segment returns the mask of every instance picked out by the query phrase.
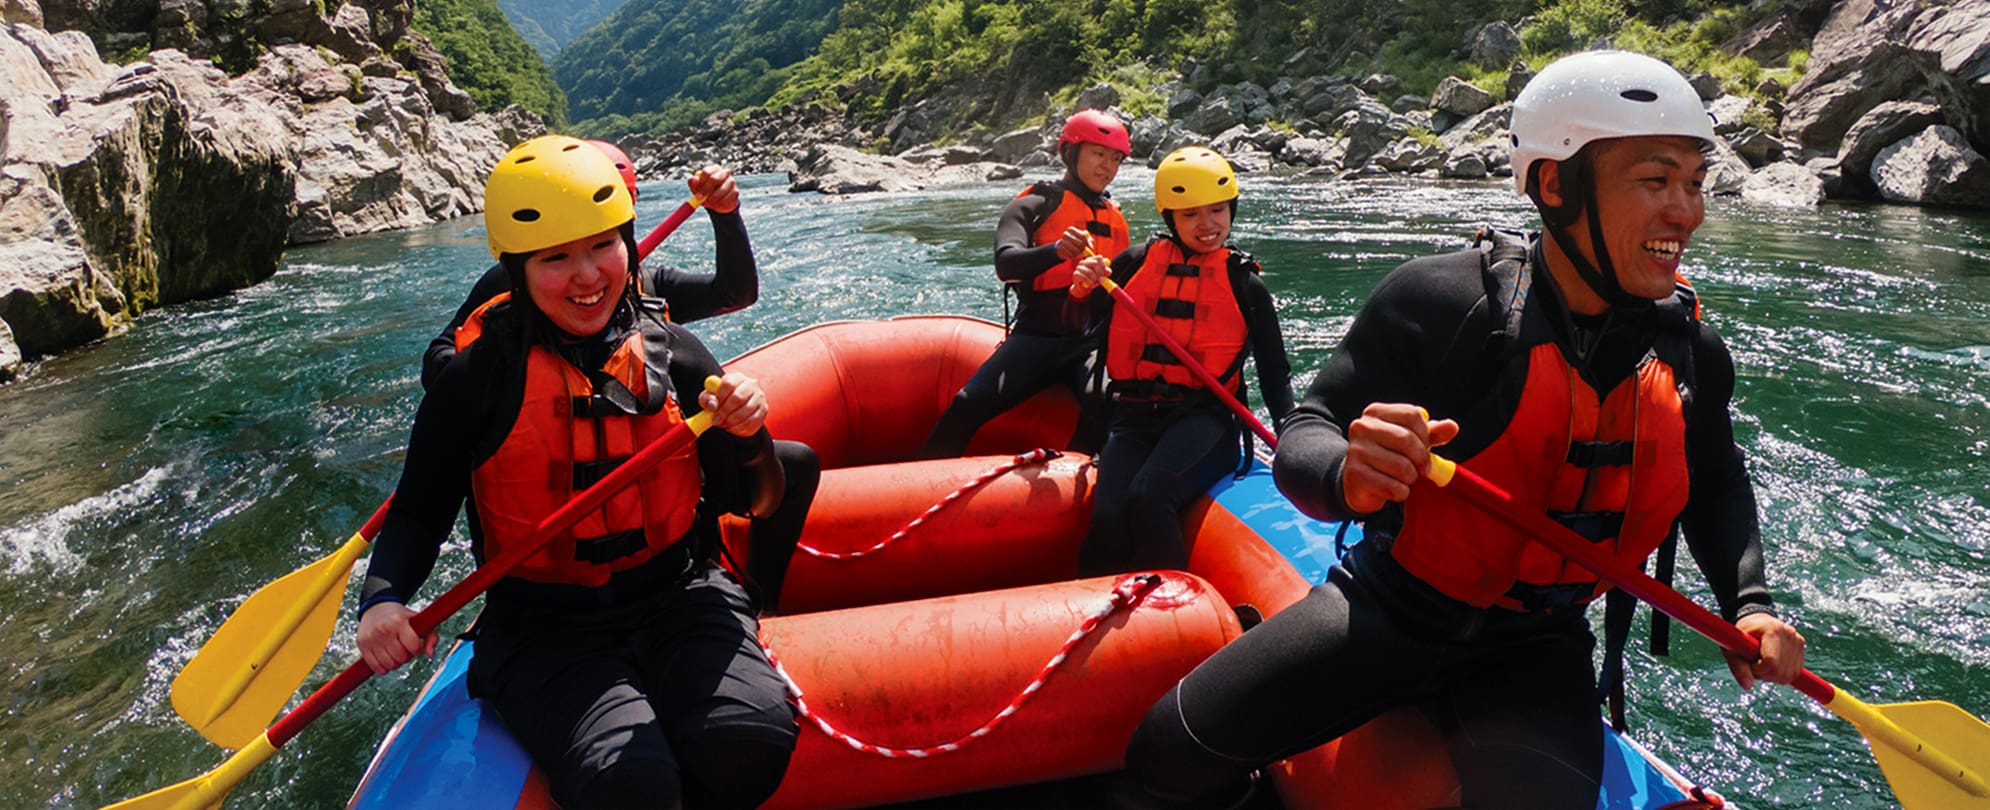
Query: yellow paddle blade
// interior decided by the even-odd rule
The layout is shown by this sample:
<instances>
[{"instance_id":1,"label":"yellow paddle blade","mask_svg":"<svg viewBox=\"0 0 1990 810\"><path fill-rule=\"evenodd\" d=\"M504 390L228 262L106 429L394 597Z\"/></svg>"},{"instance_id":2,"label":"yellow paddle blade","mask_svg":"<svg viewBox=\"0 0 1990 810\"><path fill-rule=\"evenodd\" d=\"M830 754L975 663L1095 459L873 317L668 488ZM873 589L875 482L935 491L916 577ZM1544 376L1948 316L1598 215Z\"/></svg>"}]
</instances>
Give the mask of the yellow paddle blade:
<instances>
[{"instance_id":1,"label":"yellow paddle blade","mask_svg":"<svg viewBox=\"0 0 1990 810\"><path fill-rule=\"evenodd\" d=\"M265 736L259 738L211 772L192 779L108 806L103 810L218 810L230 791L244 779L249 772L266 760L277 750Z\"/></svg>"},{"instance_id":2,"label":"yellow paddle blade","mask_svg":"<svg viewBox=\"0 0 1990 810\"><path fill-rule=\"evenodd\" d=\"M258 738L317 664L332 634L352 564L368 543L357 534L335 553L263 587L242 604L176 677L169 696L177 713L204 737L223 747L236 750Z\"/></svg>"},{"instance_id":3,"label":"yellow paddle blade","mask_svg":"<svg viewBox=\"0 0 1990 810\"><path fill-rule=\"evenodd\" d=\"M1901 745L1908 747L1917 745L1946 754L1978 779L1973 784L1982 785L1981 779L1990 773L1990 725L1952 703L1937 700L1872 706L1873 710L1907 734ZM1990 810L1990 788L1979 795L1957 783L1970 781L1937 771L1915 758L1913 752L1898 750L1883 733L1877 733L1866 723L1857 723L1868 738L1874 755L1904 810Z\"/></svg>"}]
</instances>

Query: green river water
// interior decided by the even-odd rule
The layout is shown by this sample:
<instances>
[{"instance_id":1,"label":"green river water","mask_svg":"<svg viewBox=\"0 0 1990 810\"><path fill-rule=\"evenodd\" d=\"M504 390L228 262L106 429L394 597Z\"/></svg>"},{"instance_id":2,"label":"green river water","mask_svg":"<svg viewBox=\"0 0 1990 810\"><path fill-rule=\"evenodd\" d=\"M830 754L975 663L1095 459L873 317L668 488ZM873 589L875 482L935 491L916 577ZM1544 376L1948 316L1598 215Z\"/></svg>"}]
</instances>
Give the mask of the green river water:
<instances>
[{"instance_id":1,"label":"green river water","mask_svg":"<svg viewBox=\"0 0 1990 810\"><path fill-rule=\"evenodd\" d=\"M319 557L354 531L394 483L418 394L417 355L488 262L480 220L474 217L429 228L293 249L274 278L236 294L145 314L129 332L42 362L0 394L0 808L94 807L203 774L226 757L178 720L166 699L171 680L233 609L256 588ZM1738 361L1737 426L1760 497L1772 588L1810 642L1814 670L1876 703L1938 698L1990 715L1990 217L1899 207L1831 206L1819 212L1770 212L1717 200L1687 254L1687 270ZM762 299L754 308L693 327L724 358L814 321L952 311L1000 319L1003 307L988 264L991 225L1019 182L933 192L839 198L787 194L779 177L748 179L743 207L762 262ZM1336 342L1370 287L1402 259L1461 246L1479 222L1525 226L1531 214L1505 184L1247 179L1236 243L1262 258L1302 385ZM1857 732L1789 689L1738 690L1711 644L1677 630L1670 659L1632 653L1632 720L1639 738L1684 771L1748 807L1881 808L1895 806ZM237 788L231 807L340 808L379 740L434 667L427 661L363 686ZM700 216L659 252L662 262L709 267L711 235ZM1155 228L1145 172L1130 168L1117 183L1138 233ZM351 617L345 615L312 688L353 658ZM649 185L639 220L647 227L681 196L681 182ZM467 552L447 552L437 582L467 573ZM1707 601L1693 568L1682 561L1681 587Z\"/></svg>"}]
</instances>

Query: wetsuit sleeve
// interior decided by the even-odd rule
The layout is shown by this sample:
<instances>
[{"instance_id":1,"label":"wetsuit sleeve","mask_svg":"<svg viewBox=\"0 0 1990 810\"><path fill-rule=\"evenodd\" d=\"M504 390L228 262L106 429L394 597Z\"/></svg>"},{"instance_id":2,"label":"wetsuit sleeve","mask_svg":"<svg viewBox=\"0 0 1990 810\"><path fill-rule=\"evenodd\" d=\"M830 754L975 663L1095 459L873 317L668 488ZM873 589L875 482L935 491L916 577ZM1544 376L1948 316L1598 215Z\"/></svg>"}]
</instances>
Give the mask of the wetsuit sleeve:
<instances>
[{"instance_id":1,"label":"wetsuit sleeve","mask_svg":"<svg viewBox=\"0 0 1990 810\"><path fill-rule=\"evenodd\" d=\"M770 516L779 505L785 486L782 469L774 454L771 436L764 427L752 437L741 437L720 429L707 430L697 441L704 481L701 499L714 511L756 517ZM723 374L719 363L694 335L675 324L670 324L672 347L669 373L684 415L688 418L701 410L698 401L706 377Z\"/></svg>"},{"instance_id":2,"label":"wetsuit sleeve","mask_svg":"<svg viewBox=\"0 0 1990 810\"><path fill-rule=\"evenodd\" d=\"M455 331L482 305L498 295L510 289L510 284L501 265L493 264L483 275L473 287L468 297L459 308L450 322L430 343L424 355L420 376L424 390L431 388L436 377L455 354Z\"/></svg>"},{"instance_id":3,"label":"wetsuit sleeve","mask_svg":"<svg viewBox=\"0 0 1990 810\"><path fill-rule=\"evenodd\" d=\"M1055 244L1039 246L1033 244L1035 227L1045 216L1043 212L1050 204L1042 195L1031 193L1016 198L1005 207L997 225L994 251L995 267L998 278L1007 283L1026 283L1060 262Z\"/></svg>"},{"instance_id":4,"label":"wetsuit sleeve","mask_svg":"<svg viewBox=\"0 0 1990 810\"><path fill-rule=\"evenodd\" d=\"M479 396L473 350L452 356L437 373L416 412L401 476L372 552L361 594L359 613L382 601L409 602L427 579L466 499L479 426L489 422L481 413L489 409L489 397Z\"/></svg>"},{"instance_id":5,"label":"wetsuit sleeve","mask_svg":"<svg viewBox=\"0 0 1990 810\"><path fill-rule=\"evenodd\" d=\"M1697 389L1686 436L1691 485L1688 505L1681 515L1682 528L1688 546L1724 616L1730 622L1750 613L1775 612L1766 581L1756 500L1740 448L1734 442L1729 407L1735 383L1733 361L1723 341L1709 328L1700 324L1694 347L1694 375Z\"/></svg>"},{"instance_id":6,"label":"wetsuit sleeve","mask_svg":"<svg viewBox=\"0 0 1990 810\"><path fill-rule=\"evenodd\" d=\"M678 323L685 323L735 312L756 303L759 292L757 262L741 215L735 211L728 213L709 213L715 239L715 272L709 274L689 272L674 268L660 268L647 278L644 287L647 294L663 298L669 303L671 319Z\"/></svg>"},{"instance_id":7,"label":"wetsuit sleeve","mask_svg":"<svg viewBox=\"0 0 1990 810\"><path fill-rule=\"evenodd\" d=\"M1454 417L1468 410L1490 388L1499 369L1497 346L1487 339L1499 326L1483 307L1484 289L1476 256L1453 254L1414 260L1389 273L1372 292L1338 347L1331 353L1283 425L1274 464L1275 481L1281 492L1307 515L1327 521L1363 517L1347 507L1340 485L1340 472L1347 450L1346 430L1370 403L1403 402L1425 406L1436 419Z\"/></svg>"},{"instance_id":8,"label":"wetsuit sleeve","mask_svg":"<svg viewBox=\"0 0 1990 810\"><path fill-rule=\"evenodd\" d=\"M1285 349L1274 300L1261 277L1254 273L1245 273L1243 289L1239 290L1247 322L1259 386L1275 430L1294 410L1290 363Z\"/></svg>"}]
</instances>

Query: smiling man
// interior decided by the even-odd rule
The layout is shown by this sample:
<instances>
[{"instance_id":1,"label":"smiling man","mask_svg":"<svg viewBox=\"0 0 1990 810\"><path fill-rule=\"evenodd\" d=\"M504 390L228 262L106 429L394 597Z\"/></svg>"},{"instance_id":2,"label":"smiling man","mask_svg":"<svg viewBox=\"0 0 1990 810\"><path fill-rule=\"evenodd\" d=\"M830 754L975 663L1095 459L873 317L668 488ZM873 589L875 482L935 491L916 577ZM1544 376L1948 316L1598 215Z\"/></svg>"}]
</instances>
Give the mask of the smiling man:
<instances>
[{"instance_id":1,"label":"smiling man","mask_svg":"<svg viewBox=\"0 0 1990 810\"><path fill-rule=\"evenodd\" d=\"M1433 720L1447 741L1465 807L1588 810L1596 806L1604 752L1587 605L1608 588L1595 575L1422 481L1434 447L1632 564L1641 564L1679 524L1724 615L1761 641L1761 659L1727 661L1738 683L1789 682L1802 670L1803 638L1775 615L1765 582L1755 500L1730 423L1733 363L1722 340L1699 319L1696 298L1675 274L1705 211L1701 188L1713 126L1686 80L1665 63L1620 51L1571 55L1545 68L1516 98L1513 116L1515 185L1541 211L1547 235L1407 262L1382 280L1285 425L1274 468L1280 490L1310 516L1364 521L1366 536L1308 597L1267 620L1194 670L1154 707L1131 740L1119 802L1126 807L1219 807L1247 796L1253 769L1337 738L1390 708L1415 706Z\"/></svg>"}]
</instances>

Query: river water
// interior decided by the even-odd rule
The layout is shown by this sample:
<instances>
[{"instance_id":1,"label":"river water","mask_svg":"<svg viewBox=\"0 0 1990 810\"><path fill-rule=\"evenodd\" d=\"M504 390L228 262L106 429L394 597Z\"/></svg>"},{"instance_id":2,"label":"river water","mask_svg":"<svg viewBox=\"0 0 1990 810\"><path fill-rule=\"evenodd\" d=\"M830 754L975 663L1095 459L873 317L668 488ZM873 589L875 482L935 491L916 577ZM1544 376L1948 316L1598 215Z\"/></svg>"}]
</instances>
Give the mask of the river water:
<instances>
[{"instance_id":1,"label":"river water","mask_svg":"<svg viewBox=\"0 0 1990 810\"><path fill-rule=\"evenodd\" d=\"M166 696L172 679L224 619L256 588L319 557L354 531L394 483L418 392L417 355L488 261L478 218L291 250L276 276L247 291L145 314L130 331L39 364L0 396L0 807L94 807L203 774L226 757L176 718ZM1990 714L1990 217L1901 207L1831 206L1819 212L1769 212L1718 201L1687 254L1687 271L1737 359L1736 426L1759 490L1772 589L1810 641L1813 670L1876 703L1938 698ZM988 268L989 230L1016 182L924 193L838 198L787 194L778 176L747 179L743 207L762 262L762 299L754 308L693 327L722 358L819 320L937 311L1001 319L1001 299ZM1373 179L1350 182L1246 177L1236 242L1262 259L1302 386L1340 337L1369 288L1400 260L1461 246L1480 222L1524 227L1531 213L1506 185ZM1857 732L1789 689L1738 690L1710 644L1677 629L1671 658L1632 652L1632 720L1639 738L1685 772L1749 807L1883 808L1895 806ZM234 807L340 808L378 741L433 668L425 662L365 685L254 773L234 794ZM699 217L660 250L660 260L687 267L709 266L711 234ZM1129 168L1117 184L1138 233L1156 228L1146 172ZM309 685L315 687L354 657L348 615ZM678 200L681 184L649 184L639 222L653 223ZM445 552L439 583L467 574L467 553ZM1691 565L1682 562L1681 589L1710 603Z\"/></svg>"}]
</instances>

